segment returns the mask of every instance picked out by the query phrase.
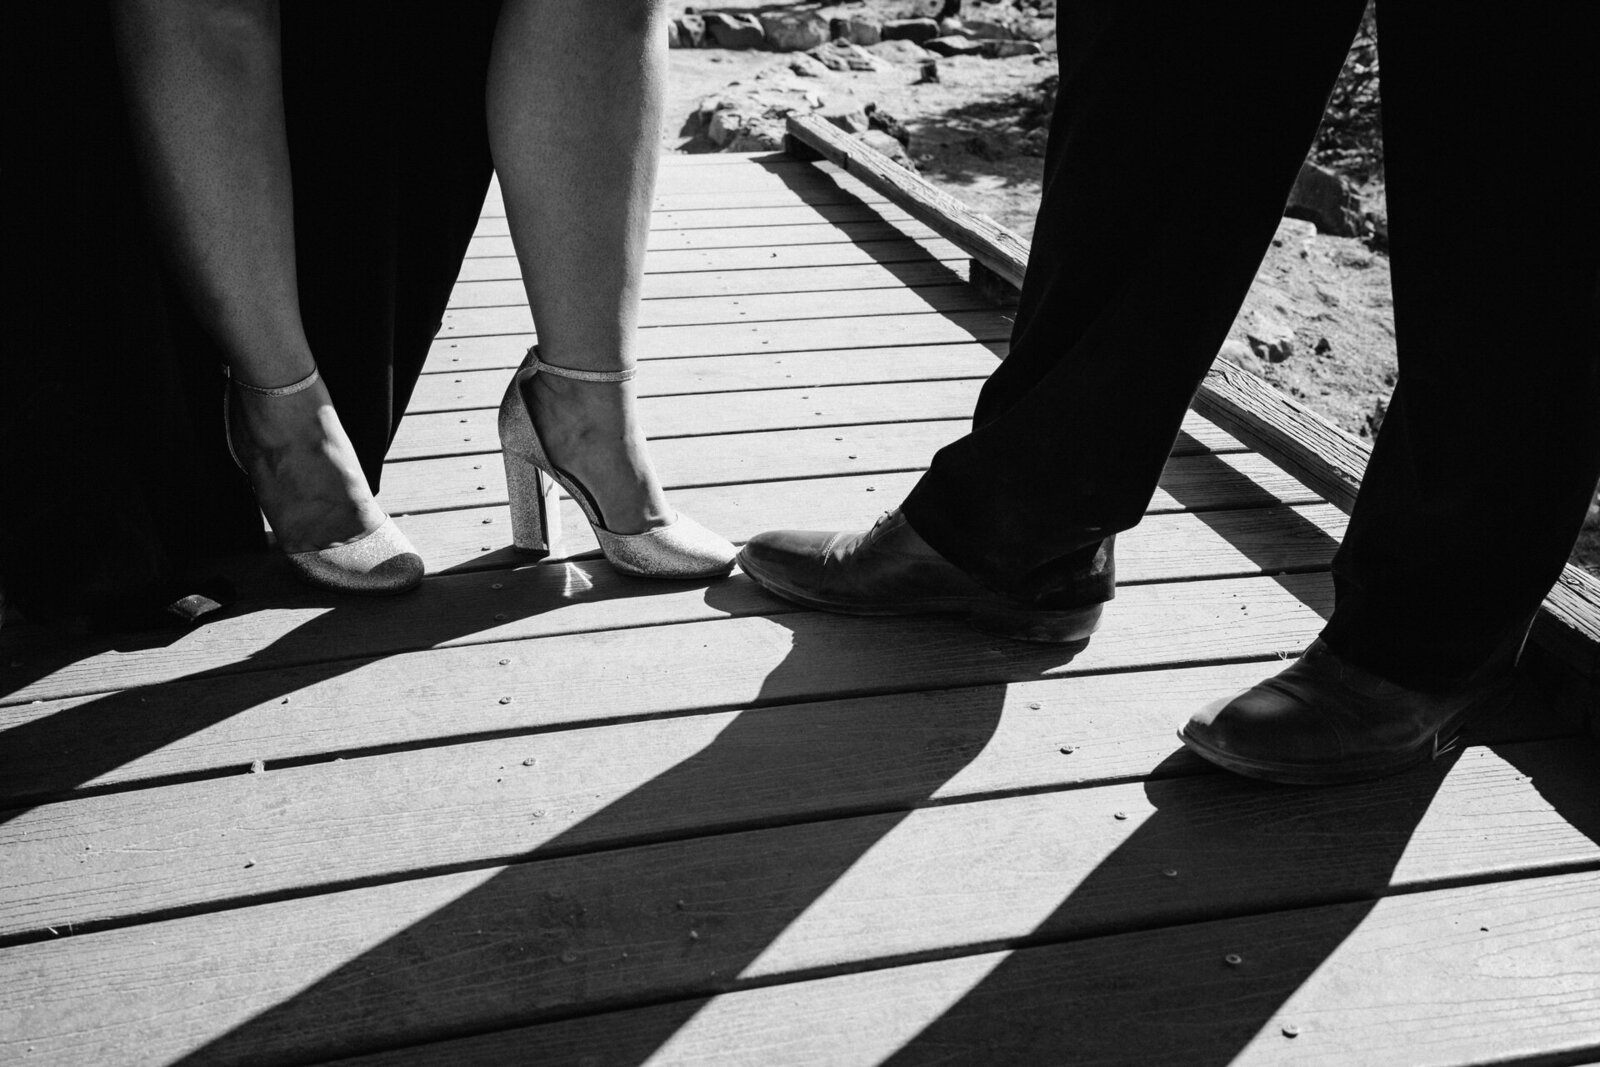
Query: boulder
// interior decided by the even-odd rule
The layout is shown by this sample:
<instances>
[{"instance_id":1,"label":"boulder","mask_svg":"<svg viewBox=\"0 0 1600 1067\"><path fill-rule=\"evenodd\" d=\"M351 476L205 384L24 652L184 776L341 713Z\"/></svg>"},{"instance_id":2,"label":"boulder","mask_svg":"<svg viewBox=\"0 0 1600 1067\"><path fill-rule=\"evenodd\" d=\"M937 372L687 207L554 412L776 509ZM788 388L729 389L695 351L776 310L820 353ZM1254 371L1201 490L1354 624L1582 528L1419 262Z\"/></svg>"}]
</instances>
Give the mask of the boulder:
<instances>
[{"instance_id":1,"label":"boulder","mask_svg":"<svg viewBox=\"0 0 1600 1067\"><path fill-rule=\"evenodd\" d=\"M910 131L896 117L880 108L874 103L868 103L864 109L871 129L883 131L896 139L900 144L908 149L912 138Z\"/></svg>"},{"instance_id":2,"label":"boulder","mask_svg":"<svg viewBox=\"0 0 1600 1067\"><path fill-rule=\"evenodd\" d=\"M829 68L810 54L801 54L793 58L788 65L788 69L797 76L806 77L822 77Z\"/></svg>"},{"instance_id":3,"label":"boulder","mask_svg":"<svg viewBox=\"0 0 1600 1067\"><path fill-rule=\"evenodd\" d=\"M1010 27L1012 35L1017 38L1042 42L1055 36L1056 27L1054 19L1042 18L1022 18Z\"/></svg>"},{"instance_id":4,"label":"boulder","mask_svg":"<svg viewBox=\"0 0 1600 1067\"><path fill-rule=\"evenodd\" d=\"M942 36L923 42L923 46L929 51L941 56L949 57L982 54L983 43L973 39L961 36Z\"/></svg>"},{"instance_id":5,"label":"boulder","mask_svg":"<svg viewBox=\"0 0 1600 1067\"><path fill-rule=\"evenodd\" d=\"M1022 55L1043 55L1043 48L1038 42L1010 39L982 39L977 42L980 46L980 54L987 58L1007 58Z\"/></svg>"},{"instance_id":6,"label":"boulder","mask_svg":"<svg viewBox=\"0 0 1600 1067\"><path fill-rule=\"evenodd\" d=\"M761 22L756 16L725 13L710 13L703 16L708 44L724 49L745 50L761 49L765 43L765 35Z\"/></svg>"},{"instance_id":7,"label":"boulder","mask_svg":"<svg viewBox=\"0 0 1600 1067\"><path fill-rule=\"evenodd\" d=\"M881 40L906 40L920 44L940 36L939 25L934 19L923 19L905 19L884 21L881 28Z\"/></svg>"},{"instance_id":8,"label":"boulder","mask_svg":"<svg viewBox=\"0 0 1600 1067\"><path fill-rule=\"evenodd\" d=\"M998 22L979 19L968 19L962 21L962 31L967 36L982 39L993 39L1010 40L1017 36L1009 26Z\"/></svg>"},{"instance_id":9,"label":"boulder","mask_svg":"<svg viewBox=\"0 0 1600 1067\"><path fill-rule=\"evenodd\" d=\"M876 45L866 46L866 50L879 59L889 62L909 65L920 63L933 58L932 53L911 41L903 40L885 40Z\"/></svg>"},{"instance_id":10,"label":"boulder","mask_svg":"<svg viewBox=\"0 0 1600 1067\"><path fill-rule=\"evenodd\" d=\"M1317 236L1317 229L1314 223L1304 220L1285 217L1279 223L1272 241L1273 247L1282 247Z\"/></svg>"},{"instance_id":11,"label":"boulder","mask_svg":"<svg viewBox=\"0 0 1600 1067\"><path fill-rule=\"evenodd\" d=\"M882 41L882 24L880 20L867 15L854 15L846 18L833 18L830 23L830 34L832 39L845 41L858 46L872 46Z\"/></svg>"},{"instance_id":12,"label":"boulder","mask_svg":"<svg viewBox=\"0 0 1600 1067\"><path fill-rule=\"evenodd\" d=\"M894 137L882 130L870 130L859 136L863 142L905 168L915 171L916 167L903 145Z\"/></svg>"},{"instance_id":13,"label":"boulder","mask_svg":"<svg viewBox=\"0 0 1600 1067\"><path fill-rule=\"evenodd\" d=\"M707 138L718 147L726 149L750 122L753 117L733 108L727 108L713 112L706 128Z\"/></svg>"},{"instance_id":14,"label":"boulder","mask_svg":"<svg viewBox=\"0 0 1600 1067\"><path fill-rule=\"evenodd\" d=\"M767 48L782 52L803 52L825 43L830 40L828 23L818 15L807 13L779 13L758 15L763 30Z\"/></svg>"},{"instance_id":15,"label":"boulder","mask_svg":"<svg viewBox=\"0 0 1600 1067\"><path fill-rule=\"evenodd\" d=\"M1218 354L1218 358L1247 370L1259 373L1260 369L1260 363L1248 344L1239 340L1231 339L1223 343Z\"/></svg>"},{"instance_id":16,"label":"boulder","mask_svg":"<svg viewBox=\"0 0 1600 1067\"><path fill-rule=\"evenodd\" d=\"M705 46L706 32L705 21L700 15L686 14L672 21L677 30L678 48L697 48ZM669 35L669 45L672 39Z\"/></svg>"},{"instance_id":17,"label":"boulder","mask_svg":"<svg viewBox=\"0 0 1600 1067\"><path fill-rule=\"evenodd\" d=\"M1284 212L1289 217L1313 222L1321 233L1345 237L1364 237L1368 231L1368 222L1363 216L1359 199L1348 183L1335 172L1308 161L1303 164L1297 177Z\"/></svg>"},{"instance_id":18,"label":"boulder","mask_svg":"<svg viewBox=\"0 0 1600 1067\"><path fill-rule=\"evenodd\" d=\"M865 133L870 127L869 118L865 109L858 104L853 103L831 104L819 110L817 114L827 121L849 133Z\"/></svg>"},{"instance_id":19,"label":"boulder","mask_svg":"<svg viewBox=\"0 0 1600 1067\"><path fill-rule=\"evenodd\" d=\"M938 20L938 24L940 36L961 36L965 35L963 23L958 17L945 17Z\"/></svg>"},{"instance_id":20,"label":"boulder","mask_svg":"<svg viewBox=\"0 0 1600 1067\"><path fill-rule=\"evenodd\" d=\"M1284 362L1294 354L1295 336L1291 327L1272 316L1258 310L1251 313L1245 333L1245 342L1255 356L1273 363Z\"/></svg>"},{"instance_id":21,"label":"boulder","mask_svg":"<svg viewBox=\"0 0 1600 1067\"><path fill-rule=\"evenodd\" d=\"M841 71L851 70L870 71L883 69L889 65L863 48L836 39L813 49L807 54L832 70Z\"/></svg>"}]
</instances>

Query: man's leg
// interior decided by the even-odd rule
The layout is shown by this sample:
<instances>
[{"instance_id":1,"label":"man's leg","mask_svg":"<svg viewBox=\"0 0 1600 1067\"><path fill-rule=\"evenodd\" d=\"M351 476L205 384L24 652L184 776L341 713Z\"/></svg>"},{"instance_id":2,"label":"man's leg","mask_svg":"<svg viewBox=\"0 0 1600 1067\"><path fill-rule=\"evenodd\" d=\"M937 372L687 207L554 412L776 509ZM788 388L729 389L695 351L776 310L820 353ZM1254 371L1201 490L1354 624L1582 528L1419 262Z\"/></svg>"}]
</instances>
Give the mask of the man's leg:
<instances>
[{"instance_id":1,"label":"man's leg","mask_svg":"<svg viewBox=\"0 0 1600 1067\"><path fill-rule=\"evenodd\" d=\"M1010 355L985 385L970 434L940 451L896 518L869 537L844 540L780 534L760 534L741 556L745 570L769 589L817 607L871 613L975 610L998 595L1010 609L1072 611L1113 595L1109 536L1136 524L1144 512L1189 402L1251 284L1318 123L1364 5L1358 0L1312 4L1224 3L1206 5L1062 4L1058 15L1061 79L1046 164L1044 194ZM999 631L1039 639L1073 640L1086 632L1070 618L1046 633ZM841 566L848 558L881 562Z\"/></svg>"},{"instance_id":2,"label":"man's leg","mask_svg":"<svg viewBox=\"0 0 1600 1067\"><path fill-rule=\"evenodd\" d=\"M1509 19L1462 5L1411 2L1380 10L1385 145L1400 378L1335 565L1336 609L1319 643L1284 673L1195 717L1183 731L1190 746L1228 769L1275 780L1316 785L1399 771L1442 750L1466 716L1500 697L1528 624L1571 549L1600 469L1600 208L1592 193L1600 184L1590 132L1600 127L1600 15L1592 6L1547 3ZM1492 145L1464 163L1463 145Z\"/></svg>"},{"instance_id":3,"label":"man's leg","mask_svg":"<svg viewBox=\"0 0 1600 1067\"><path fill-rule=\"evenodd\" d=\"M1515 20L1470 5L1400 4L1379 14L1393 280L1401 375L1343 545L1335 561L1337 608L1324 636L1331 647L1370 670L1412 687L1449 688L1470 682L1520 644L1528 623L1571 551L1600 471L1600 201L1600 171L1591 134L1600 128L1600 15L1593 6L1556 3L1520 10ZM1462 145L1490 145L1463 167Z\"/></svg>"}]
</instances>

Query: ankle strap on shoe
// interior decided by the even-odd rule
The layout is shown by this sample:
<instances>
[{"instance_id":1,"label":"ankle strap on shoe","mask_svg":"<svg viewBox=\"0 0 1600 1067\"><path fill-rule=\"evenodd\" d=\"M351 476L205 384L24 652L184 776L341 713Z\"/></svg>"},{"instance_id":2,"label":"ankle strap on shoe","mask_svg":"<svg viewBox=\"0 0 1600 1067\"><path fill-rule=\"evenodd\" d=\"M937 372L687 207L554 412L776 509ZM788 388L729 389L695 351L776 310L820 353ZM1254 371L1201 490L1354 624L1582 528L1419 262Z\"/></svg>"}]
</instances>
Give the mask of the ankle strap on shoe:
<instances>
[{"instance_id":1,"label":"ankle strap on shoe","mask_svg":"<svg viewBox=\"0 0 1600 1067\"><path fill-rule=\"evenodd\" d=\"M528 367L531 374L542 371L560 377L589 382L619 382L631 380L636 376L637 367L631 367L618 371L599 372L562 367L546 363L540 360L537 345L530 350L531 362Z\"/></svg>"},{"instance_id":2,"label":"ankle strap on shoe","mask_svg":"<svg viewBox=\"0 0 1600 1067\"><path fill-rule=\"evenodd\" d=\"M306 377L282 387L266 388L249 384L233 376L225 365L224 373L234 385L246 392L256 395L268 397L283 397L303 391L315 385L320 378L320 371L315 367Z\"/></svg>"}]
</instances>

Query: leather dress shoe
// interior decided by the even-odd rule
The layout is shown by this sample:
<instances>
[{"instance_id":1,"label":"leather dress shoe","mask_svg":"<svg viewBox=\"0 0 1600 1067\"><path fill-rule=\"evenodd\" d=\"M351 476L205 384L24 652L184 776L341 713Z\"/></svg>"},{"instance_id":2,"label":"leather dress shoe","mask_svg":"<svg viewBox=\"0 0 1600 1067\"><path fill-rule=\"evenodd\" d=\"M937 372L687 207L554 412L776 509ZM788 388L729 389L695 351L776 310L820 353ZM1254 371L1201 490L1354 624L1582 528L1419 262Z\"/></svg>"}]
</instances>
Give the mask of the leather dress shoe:
<instances>
[{"instance_id":1,"label":"leather dress shoe","mask_svg":"<svg viewBox=\"0 0 1600 1067\"><path fill-rule=\"evenodd\" d=\"M1400 686L1347 662L1319 639L1293 665L1232 698L1215 701L1195 714L1178 733L1184 744L1203 758L1237 774L1286 784L1309 785L1333 784L1383 777L1435 758L1453 748L1459 728L1470 715L1507 699L1511 688L1510 670L1494 683L1440 694Z\"/></svg>"},{"instance_id":2,"label":"leather dress shoe","mask_svg":"<svg viewBox=\"0 0 1600 1067\"><path fill-rule=\"evenodd\" d=\"M769 531L753 537L739 553L740 566L755 582L772 593L807 607L853 615L958 614L976 629L1016 639L1064 644L1086 640L1098 625L1103 603L1068 603L1057 597L1038 603L1025 602L987 589L939 554L920 537L898 510L885 513L869 531L858 533L793 531Z\"/></svg>"}]
</instances>

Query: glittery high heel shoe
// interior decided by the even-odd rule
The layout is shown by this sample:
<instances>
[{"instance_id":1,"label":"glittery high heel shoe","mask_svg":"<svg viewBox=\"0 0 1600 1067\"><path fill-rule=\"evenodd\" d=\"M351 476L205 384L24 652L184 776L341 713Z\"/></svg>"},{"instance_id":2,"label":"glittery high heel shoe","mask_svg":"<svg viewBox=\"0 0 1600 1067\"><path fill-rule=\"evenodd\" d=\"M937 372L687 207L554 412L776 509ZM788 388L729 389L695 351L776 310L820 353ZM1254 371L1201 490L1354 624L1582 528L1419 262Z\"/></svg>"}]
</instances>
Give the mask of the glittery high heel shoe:
<instances>
[{"instance_id":1,"label":"glittery high heel shoe","mask_svg":"<svg viewBox=\"0 0 1600 1067\"><path fill-rule=\"evenodd\" d=\"M386 517L380 526L351 540L326 548L283 554L302 579L313 585L333 591L370 595L393 595L413 590L421 583L425 570L422 558L391 518ZM314 368L304 379L279 388L263 388L247 384L230 375L230 385L224 394L224 424L229 453L248 478L249 472L234 446L230 401L233 387L262 397L285 397L315 386L320 373Z\"/></svg>"},{"instance_id":2,"label":"glittery high heel shoe","mask_svg":"<svg viewBox=\"0 0 1600 1067\"><path fill-rule=\"evenodd\" d=\"M543 447L524 396L523 384L540 372L587 382L622 382L634 378L635 368L614 372L594 372L559 367L540 362L537 347L531 348L508 386L499 411L499 431L511 509L513 540L518 549L543 553L554 551L561 530L555 490L557 484L577 502L593 529L602 552L613 567L626 574L647 577L689 579L723 575L732 569L735 551L730 543L679 512L665 525L636 534L618 534L607 528L596 500L581 482L551 462Z\"/></svg>"}]
</instances>

